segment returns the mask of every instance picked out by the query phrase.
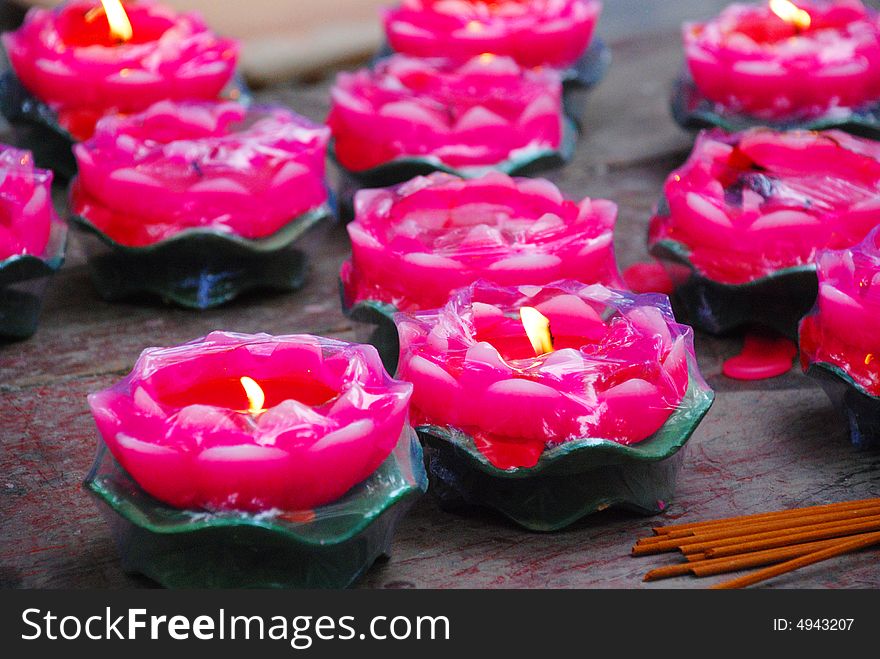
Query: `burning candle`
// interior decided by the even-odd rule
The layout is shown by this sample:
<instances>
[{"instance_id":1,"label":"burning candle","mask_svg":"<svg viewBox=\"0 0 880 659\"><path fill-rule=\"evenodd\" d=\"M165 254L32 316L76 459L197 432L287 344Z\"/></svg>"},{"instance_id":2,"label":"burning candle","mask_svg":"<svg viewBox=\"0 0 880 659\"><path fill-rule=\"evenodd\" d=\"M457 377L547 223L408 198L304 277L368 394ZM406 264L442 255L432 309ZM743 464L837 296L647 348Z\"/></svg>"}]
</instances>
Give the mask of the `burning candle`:
<instances>
[{"instance_id":1,"label":"burning candle","mask_svg":"<svg viewBox=\"0 0 880 659\"><path fill-rule=\"evenodd\" d=\"M136 115L107 117L99 123L93 138L74 147L80 173L71 189L71 207L74 214L84 218L118 244L133 247L146 247L192 229L209 229L250 239L268 237L304 214L322 207L327 201L324 158L330 131L280 107L247 107L231 102L199 101L175 102L163 101Z\"/></svg>"},{"instance_id":2,"label":"burning candle","mask_svg":"<svg viewBox=\"0 0 880 659\"><path fill-rule=\"evenodd\" d=\"M57 10L31 9L21 29L3 35L3 43L16 76L28 91L57 114L60 125L76 139L87 139L99 118L108 114L138 112L163 99L216 99L233 77L238 53L238 43L214 35L199 17L193 14L178 14L169 8L149 1L122 4L119 0L71 0Z\"/></svg>"},{"instance_id":3,"label":"burning candle","mask_svg":"<svg viewBox=\"0 0 880 659\"><path fill-rule=\"evenodd\" d=\"M553 71L523 69L511 58L484 54L463 64L434 59L423 59L397 55L380 61L373 68L340 74L331 93L332 103L328 123L333 132L336 160L348 170L359 175L379 166L415 158L437 169L450 168L474 176L494 168L509 168L517 162L531 161L540 155L559 152L563 142L562 84L559 75Z\"/></svg>"},{"instance_id":4,"label":"burning candle","mask_svg":"<svg viewBox=\"0 0 880 659\"><path fill-rule=\"evenodd\" d=\"M91 395L88 400L102 438L118 462L148 494L176 508L257 511L311 509L337 500L358 483L370 476L389 455L405 430L412 385L389 378L373 348L308 336L245 335L215 332L202 339L174 348L152 348L143 352L128 377L108 389Z\"/></svg>"},{"instance_id":5,"label":"burning candle","mask_svg":"<svg viewBox=\"0 0 880 659\"><path fill-rule=\"evenodd\" d=\"M862 108L880 101L880 17L857 0L834 2L773 0L760 6L733 4L710 22L685 24L684 39L688 69L699 92L726 111L758 117L765 120L806 119Z\"/></svg>"},{"instance_id":6,"label":"burning candle","mask_svg":"<svg viewBox=\"0 0 880 659\"><path fill-rule=\"evenodd\" d=\"M692 320L710 331L723 331L748 322L761 322L791 335L799 318L810 308L816 296L813 260L820 249L839 249L857 244L877 223L878 193L880 189L880 150L877 143L836 131L816 132L798 131L778 132L767 129L754 129L733 135L717 131L700 134L688 162L668 177L660 210L651 221L649 240L651 252L671 264L685 264L685 272L673 265L679 296L692 310Z\"/></svg>"},{"instance_id":7,"label":"burning candle","mask_svg":"<svg viewBox=\"0 0 880 659\"><path fill-rule=\"evenodd\" d=\"M356 219L347 226L352 243L352 259L343 265L341 275L347 307L368 301L380 302L405 311L443 307L453 289L466 286L481 278L505 285L543 284L565 278L622 286L615 261L612 236L617 213L616 205L607 200L585 198L581 203L565 199L554 184L542 179L517 179L495 172L470 181L440 172L391 188L359 191L355 201Z\"/></svg>"},{"instance_id":8,"label":"burning candle","mask_svg":"<svg viewBox=\"0 0 880 659\"><path fill-rule=\"evenodd\" d=\"M386 33L391 47L398 52L419 57L446 57L464 60L485 53L509 56L525 67L548 66L563 68L571 66L587 50L602 8L601 3L595 0L404 0L399 6L385 11L383 16Z\"/></svg>"},{"instance_id":9,"label":"burning candle","mask_svg":"<svg viewBox=\"0 0 880 659\"><path fill-rule=\"evenodd\" d=\"M602 286L570 282L505 288L479 281L470 287L456 292L443 309L396 315L401 344L399 377L413 383L412 415L419 426L451 429L471 437L476 448L492 466L502 470L535 467L546 449L589 438L625 445L638 444L655 434L682 404L692 378L693 354L691 329L676 323L666 302L655 296L638 296L615 292Z\"/></svg>"}]
</instances>

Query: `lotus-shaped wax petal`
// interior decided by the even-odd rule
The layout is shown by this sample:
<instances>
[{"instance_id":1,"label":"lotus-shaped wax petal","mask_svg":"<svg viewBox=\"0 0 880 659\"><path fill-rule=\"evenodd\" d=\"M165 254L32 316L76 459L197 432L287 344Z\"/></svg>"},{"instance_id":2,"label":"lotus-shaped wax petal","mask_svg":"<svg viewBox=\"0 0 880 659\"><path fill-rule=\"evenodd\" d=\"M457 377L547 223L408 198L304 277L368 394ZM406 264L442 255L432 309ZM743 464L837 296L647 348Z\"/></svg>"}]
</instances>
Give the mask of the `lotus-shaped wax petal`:
<instances>
[{"instance_id":1,"label":"lotus-shaped wax petal","mask_svg":"<svg viewBox=\"0 0 880 659\"><path fill-rule=\"evenodd\" d=\"M562 85L559 74L549 69L535 70L522 68L512 59L487 53L461 64L439 59L426 59L397 55L381 60L372 68L339 75L331 93L332 105L328 119L335 143L335 157L342 166L353 172L362 172L399 159L411 158L428 159L439 165L459 169L486 169L533 151L557 150L563 141Z\"/></svg>"},{"instance_id":2,"label":"lotus-shaped wax petal","mask_svg":"<svg viewBox=\"0 0 880 659\"><path fill-rule=\"evenodd\" d=\"M619 287L621 283L614 256L612 235L617 213L616 205L606 200L585 198L580 203L565 199L556 186L544 179L521 179L494 172L474 180L441 173L419 177L397 187L359 191L355 201L356 218L348 227L353 253L352 260L344 264L341 275L348 307L368 299L389 304L400 310L432 309L445 305L451 291L483 278L503 285L544 284L564 278Z\"/></svg>"},{"instance_id":3,"label":"lotus-shaped wax petal","mask_svg":"<svg viewBox=\"0 0 880 659\"><path fill-rule=\"evenodd\" d=\"M854 109L880 100L880 15L864 6L859 0L824 2L813 0L797 0L796 6L809 16L809 27L803 27L774 15L768 3L732 4L717 17L705 23L689 23L684 26L684 42L688 67L699 92L728 111L756 116L766 119L807 119L843 109Z\"/></svg>"},{"instance_id":4,"label":"lotus-shaped wax petal","mask_svg":"<svg viewBox=\"0 0 880 659\"><path fill-rule=\"evenodd\" d=\"M816 363L830 365L843 371L870 396L880 397L880 232L875 230L861 243L850 249L821 251L817 258L819 296L813 312L804 318L800 327L801 360L805 369Z\"/></svg>"},{"instance_id":5,"label":"lotus-shaped wax petal","mask_svg":"<svg viewBox=\"0 0 880 659\"><path fill-rule=\"evenodd\" d=\"M330 131L284 108L272 106L247 107L233 102L196 101L179 102L163 101L136 115L107 117L100 122L93 138L74 147L80 173L71 191L72 212L85 218L119 244L136 247L153 244L187 229L212 229L252 239L269 236L299 216L326 204L325 153Z\"/></svg>"},{"instance_id":6,"label":"lotus-shaped wax petal","mask_svg":"<svg viewBox=\"0 0 880 659\"><path fill-rule=\"evenodd\" d=\"M588 48L603 5L598 0L519 0L498 2L481 0L403 0L399 6L386 10L383 15L386 34L390 45L397 52L420 57L440 56L464 60L487 52L512 57L521 65L531 67L546 65L562 68L572 65Z\"/></svg>"},{"instance_id":7,"label":"lotus-shaped wax petal","mask_svg":"<svg viewBox=\"0 0 880 659\"><path fill-rule=\"evenodd\" d=\"M274 336L214 332L206 337L178 347L144 350L131 373L116 385L88 397L99 431L114 457L147 493L177 508L231 509L252 511L308 509L334 501L372 474L389 455L403 432L412 386L389 378L373 348L304 335ZM263 408L254 412L240 377L250 377L266 393Z\"/></svg>"},{"instance_id":8,"label":"lotus-shaped wax petal","mask_svg":"<svg viewBox=\"0 0 880 659\"><path fill-rule=\"evenodd\" d=\"M31 9L19 30L3 34L3 42L14 72L28 91L58 113L59 123L77 139L87 139L99 118L108 114L138 112L163 99L216 99L234 75L238 52L237 42L219 37L210 31L201 18L194 14L176 14L170 8L148 1L126 4L125 8L132 26L133 37L121 44L112 36L99 0L72 0L57 10Z\"/></svg>"},{"instance_id":9,"label":"lotus-shaped wax petal","mask_svg":"<svg viewBox=\"0 0 880 659\"><path fill-rule=\"evenodd\" d=\"M414 384L412 411L415 425L456 429L472 437L478 449L493 466L503 469L534 467L545 449L576 440L602 439L630 446L655 434L682 402L689 385L689 360L693 360L692 329L676 323L665 296L620 293L604 287L568 281L541 286L502 287L482 281L455 292L445 308L396 315L401 347L398 376ZM548 318L555 351L537 356L519 315L522 307L532 307Z\"/></svg>"},{"instance_id":10,"label":"lotus-shaped wax petal","mask_svg":"<svg viewBox=\"0 0 880 659\"><path fill-rule=\"evenodd\" d=\"M12 256L21 255L41 256L46 248L55 214L51 197L52 171L36 169L31 152L0 144L0 261Z\"/></svg>"},{"instance_id":11,"label":"lotus-shaped wax petal","mask_svg":"<svg viewBox=\"0 0 880 659\"><path fill-rule=\"evenodd\" d=\"M673 245L673 251L686 252L691 266L707 279L727 284L745 284L789 268L810 267L819 249L842 249L860 242L877 223L880 206L880 144L836 131L815 132L801 131L778 132L767 129L754 129L732 135L717 131L701 133L687 162L669 176L665 185L665 205L652 220L649 241L653 250Z\"/></svg>"}]
</instances>

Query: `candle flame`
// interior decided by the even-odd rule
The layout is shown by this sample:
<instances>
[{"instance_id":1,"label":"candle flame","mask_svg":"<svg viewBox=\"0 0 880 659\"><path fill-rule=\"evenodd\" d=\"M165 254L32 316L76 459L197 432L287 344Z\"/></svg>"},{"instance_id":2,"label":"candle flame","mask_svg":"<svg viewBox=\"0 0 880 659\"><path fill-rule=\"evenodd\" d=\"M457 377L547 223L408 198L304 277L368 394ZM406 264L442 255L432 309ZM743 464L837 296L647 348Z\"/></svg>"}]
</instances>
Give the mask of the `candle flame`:
<instances>
[{"instance_id":1,"label":"candle flame","mask_svg":"<svg viewBox=\"0 0 880 659\"><path fill-rule=\"evenodd\" d=\"M537 356L553 352L554 351L552 335L550 329L550 323L549 319L536 309L531 307L522 307L520 310L520 317L530 342Z\"/></svg>"},{"instance_id":2,"label":"candle flame","mask_svg":"<svg viewBox=\"0 0 880 659\"><path fill-rule=\"evenodd\" d=\"M256 381L249 377L244 376L240 378L241 384L245 391L249 402L249 407L248 412L251 414L258 414L264 411L265 397L265 393Z\"/></svg>"},{"instance_id":3,"label":"candle flame","mask_svg":"<svg viewBox=\"0 0 880 659\"><path fill-rule=\"evenodd\" d=\"M133 36L133 28L125 10L120 0L101 0L110 28L111 35L120 41L125 42L129 41Z\"/></svg>"},{"instance_id":4,"label":"candle flame","mask_svg":"<svg viewBox=\"0 0 880 659\"><path fill-rule=\"evenodd\" d=\"M801 30L804 30L810 27L811 19L809 13L800 8L796 5L788 0L770 0L769 4L771 11L784 21L791 23Z\"/></svg>"}]
</instances>

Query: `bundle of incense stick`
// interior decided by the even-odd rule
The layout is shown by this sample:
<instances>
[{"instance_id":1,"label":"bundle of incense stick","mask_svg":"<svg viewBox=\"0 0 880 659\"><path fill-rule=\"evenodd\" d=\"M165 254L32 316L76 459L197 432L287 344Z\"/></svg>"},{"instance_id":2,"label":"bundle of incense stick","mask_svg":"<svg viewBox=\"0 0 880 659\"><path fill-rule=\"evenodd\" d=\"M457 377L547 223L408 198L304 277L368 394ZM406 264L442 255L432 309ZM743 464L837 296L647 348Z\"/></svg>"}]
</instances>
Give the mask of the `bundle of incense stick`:
<instances>
[{"instance_id":1,"label":"bundle of incense stick","mask_svg":"<svg viewBox=\"0 0 880 659\"><path fill-rule=\"evenodd\" d=\"M746 587L809 565L862 549L880 545L880 498L862 500L670 526L655 527L653 536L639 539L631 551L634 556L639 556L680 551L687 560L683 563L661 567L648 572L643 579L650 581L689 574L700 578L758 567L765 568L712 587L720 589Z\"/></svg>"}]
</instances>

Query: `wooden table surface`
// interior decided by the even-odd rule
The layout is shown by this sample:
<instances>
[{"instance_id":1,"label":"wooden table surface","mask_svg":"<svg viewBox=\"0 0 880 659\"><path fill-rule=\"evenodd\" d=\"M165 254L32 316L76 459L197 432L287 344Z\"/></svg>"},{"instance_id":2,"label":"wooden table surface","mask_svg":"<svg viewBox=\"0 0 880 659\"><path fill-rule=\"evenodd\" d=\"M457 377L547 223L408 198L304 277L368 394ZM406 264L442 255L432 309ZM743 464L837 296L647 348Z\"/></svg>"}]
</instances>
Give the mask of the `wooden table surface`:
<instances>
[{"instance_id":1,"label":"wooden table surface","mask_svg":"<svg viewBox=\"0 0 880 659\"><path fill-rule=\"evenodd\" d=\"M630 558L629 546L655 522L689 521L880 495L880 452L855 452L823 392L796 369L777 379L753 383L736 382L721 375L721 362L738 351L741 340L697 336L697 351L703 373L718 395L714 406L689 443L675 501L666 514L652 519L607 510L556 534L527 533L492 513L451 514L441 511L428 493L399 527L389 560L372 567L359 586L371 588L432 587L702 587L716 580L683 578L643 585L642 573L674 559L664 557ZM333 226L312 236L310 281L302 291L291 295L253 296L220 309L198 313L169 307L105 303L93 292L77 242L72 243L68 262L51 287L38 333L30 340L0 347L0 584L7 587L99 587L151 586L147 580L123 574L107 527L81 483L93 459L96 435L85 397L127 373L142 348L177 344L219 329L243 332L312 333L350 339L359 333L340 312L336 286L337 271L350 250L343 226ZM713 12L722 2L641 3L610 0L604 21L615 58L610 74L588 101L586 130L573 163L547 175L572 197L607 197L621 205L616 245L622 268L645 258L645 226L666 174L685 158L693 137L681 132L668 116L668 89L682 61L677 25L685 17ZM877 552L866 552L808 568L773 581L775 587L880 587ZM315 86L267 90L263 95L319 120L326 114L329 82Z\"/></svg>"}]
</instances>

